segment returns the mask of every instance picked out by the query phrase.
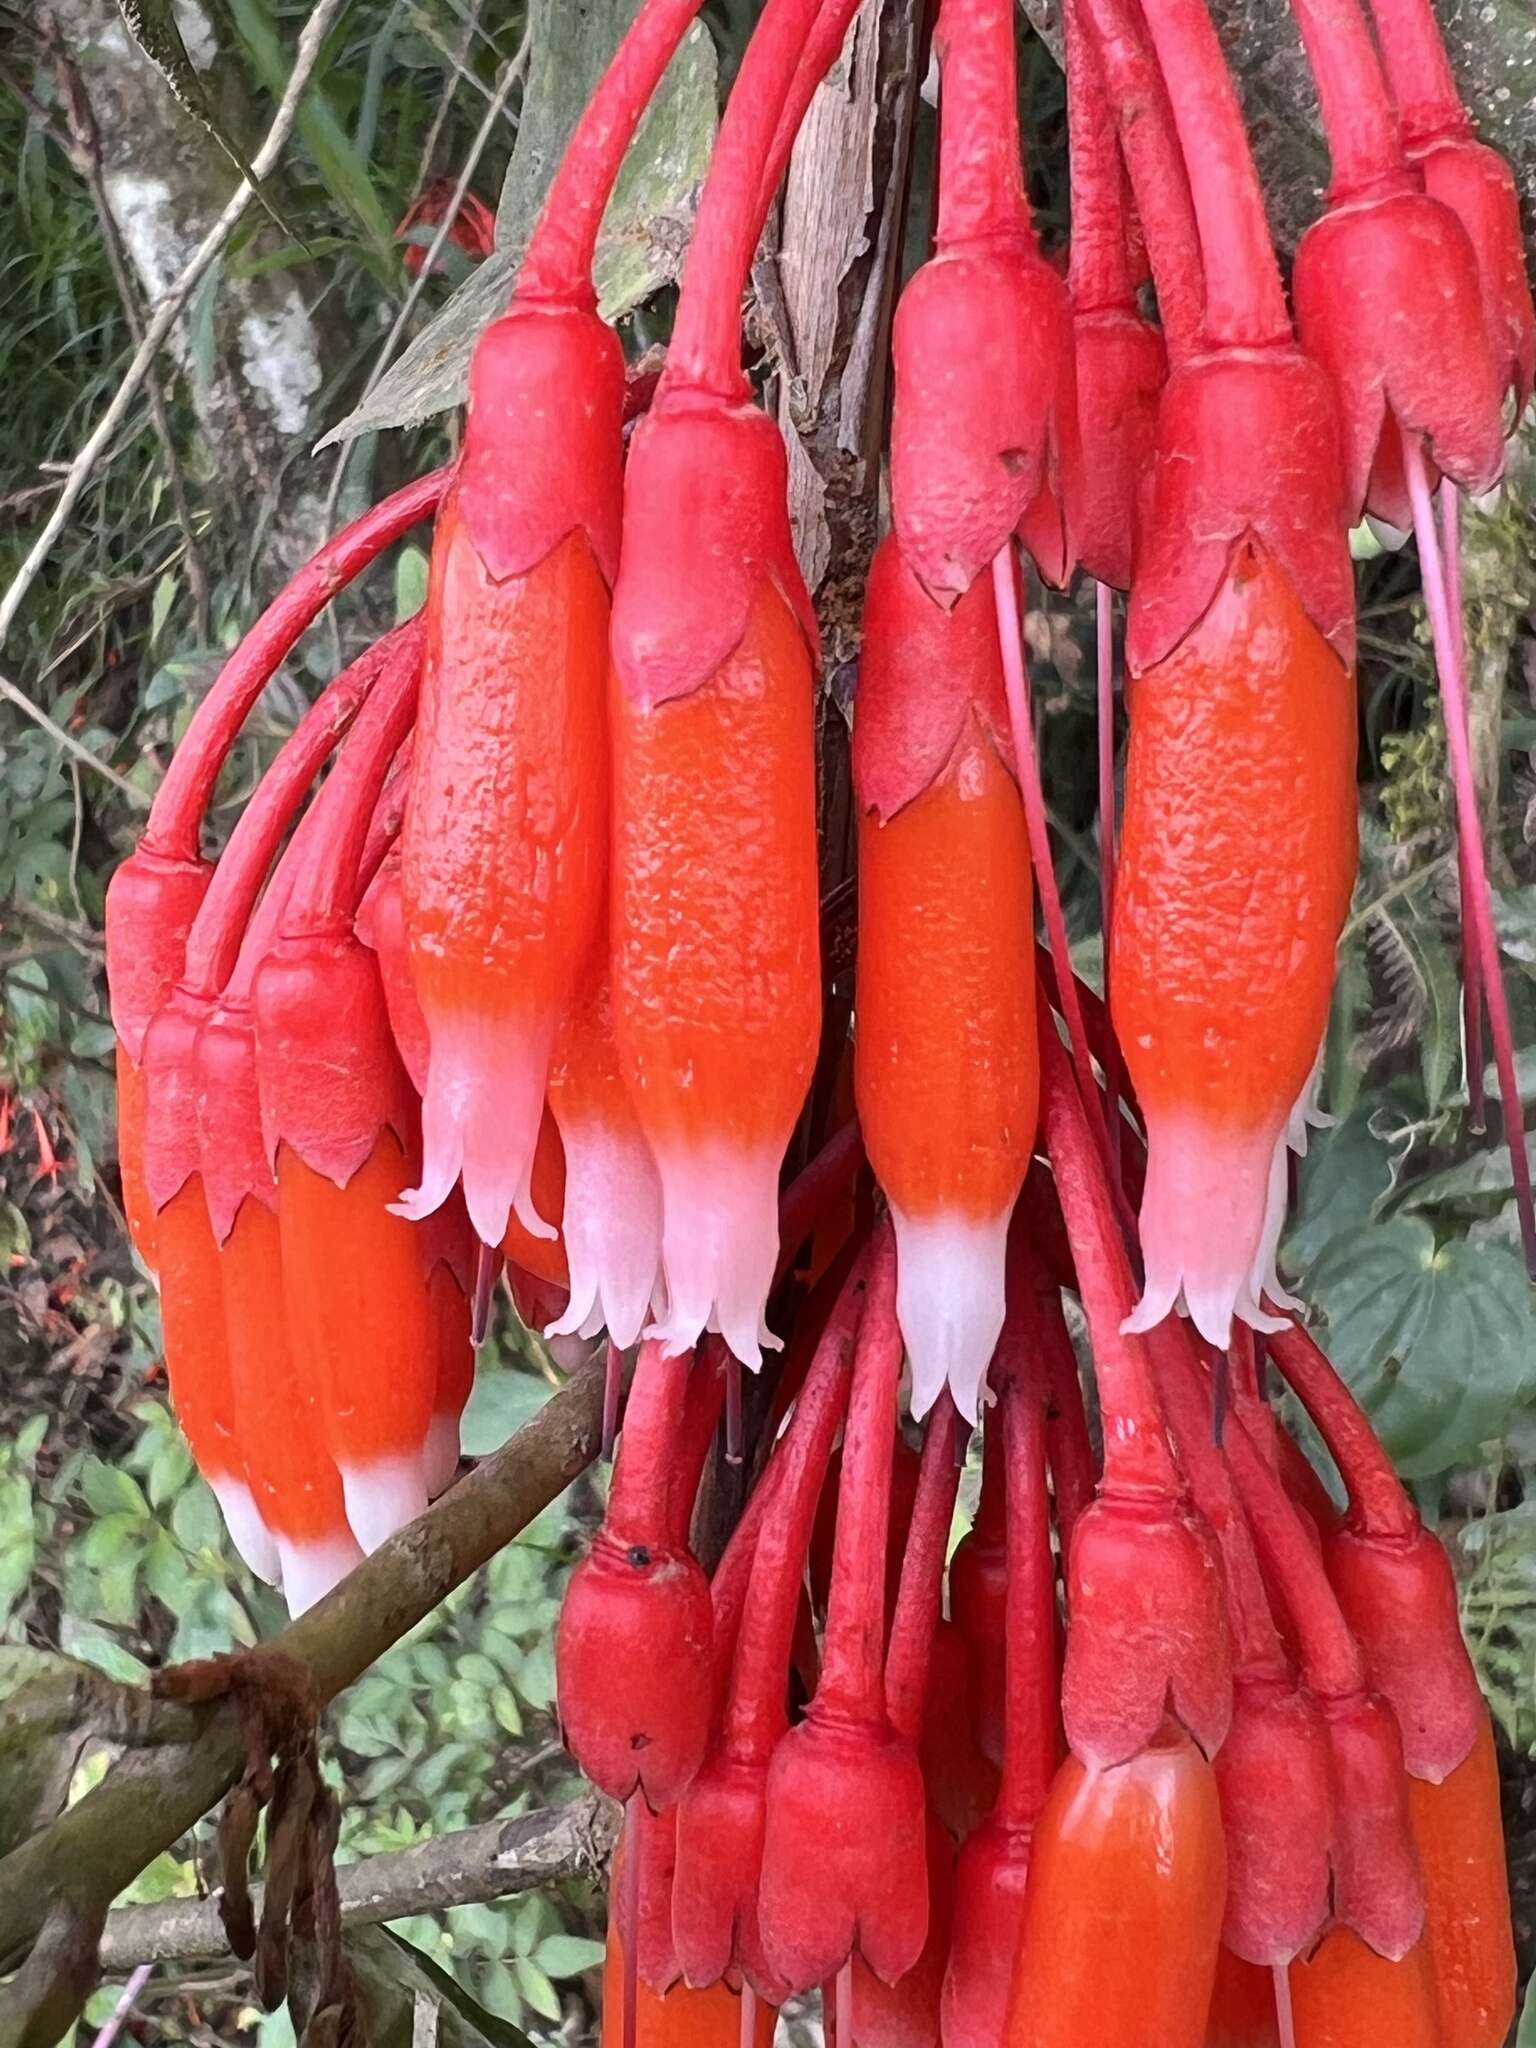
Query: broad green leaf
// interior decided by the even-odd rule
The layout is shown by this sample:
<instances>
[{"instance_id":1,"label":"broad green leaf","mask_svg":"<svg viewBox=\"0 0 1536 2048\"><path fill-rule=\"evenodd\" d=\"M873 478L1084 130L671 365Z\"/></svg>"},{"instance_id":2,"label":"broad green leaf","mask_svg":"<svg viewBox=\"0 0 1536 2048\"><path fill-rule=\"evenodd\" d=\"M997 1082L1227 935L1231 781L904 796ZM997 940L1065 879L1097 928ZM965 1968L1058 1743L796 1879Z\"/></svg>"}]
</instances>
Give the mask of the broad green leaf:
<instances>
[{"instance_id":1,"label":"broad green leaf","mask_svg":"<svg viewBox=\"0 0 1536 2048\"><path fill-rule=\"evenodd\" d=\"M87 1503L97 1516L124 1515L148 1519L150 1511L141 1489L127 1472L92 1455L86 1459L80 1474L80 1486Z\"/></svg>"},{"instance_id":2,"label":"broad green leaf","mask_svg":"<svg viewBox=\"0 0 1536 2048\"><path fill-rule=\"evenodd\" d=\"M1474 1247L1455 1242L1437 1247L1431 1227L1418 1216L1403 1216L1335 1236L1307 1274L1306 1292L1326 1317L1325 1344L1333 1361L1363 1404L1405 1478L1431 1476L1476 1456L1481 1446L1500 1437L1512 1410L1536 1388L1536 1313L1519 1259L1498 1246Z\"/></svg>"},{"instance_id":3,"label":"broad green leaf","mask_svg":"<svg viewBox=\"0 0 1536 2048\"><path fill-rule=\"evenodd\" d=\"M1283 1262L1289 1271L1305 1272L1334 1236L1369 1219L1392 1184L1390 1151L1370 1127L1370 1108L1363 1106L1339 1125L1311 1133L1306 1158L1300 1163L1298 1204L1282 1248Z\"/></svg>"},{"instance_id":4,"label":"broad green leaf","mask_svg":"<svg viewBox=\"0 0 1536 2048\"><path fill-rule=\"evenodd\" d=\"M353 1930L344 1937L347 1955L364 2000L371 2048L413 2048L414 2041L433 2040L438 2048L530 2048L525 2036L434 1964L421 1949L381 1928Z\"/></svg>"},{"instance_id":5,"label":"broad green leaf","mask_svg":"<svg viewBox=\"0 0 1536 2048\"><path fill-rule=\"evenodd\" d=\"M685 39L639 131L614 191L599 240L594 274L602 315L618 321L678 276L696 191L702 182L715 134L718 85L714 46L706 30L696 24ZM455 294L362 403L321 441L321 447L372 431L421 422L463 402L472 347L484 327L504 310L520 263L523 243L551 167L547 140L532 155L532 142L508 172L516 198L503 206L496 250ZM557 79L538 66L525 94L518 135L567 133L584 98L567 76ZM595 7L571 8L565 0L537 0L534 12L559 27L568 20L593 38L588 57L605 47L591 23ZM541 126L540 93L555 94L561 111ZM635 0L595 0L610 15L616 4L631 12ZM536 21L531 48L541 48ZM606 47L618 40L613 26Z\"/></svg>"},{"instance_id":6,"label":"broad green leaf","mask_svg":"<svg viewBox=\"0 0 1536 2048\"><path fill-rule=\"evenodd\" d=\"M1536 1979L1533 1979L1527 1990L1515 2042L1515 2048L1536 2048Z\"/></svg>"},{"instance_id":7,"label":"broad green leaf","mask_svg":"<svg viewBox=\"0 0 1536 2048\"><path fill-rule=\"evenodd\" d=\"M1485 1205L1488 1199L1505 1197L1513 1191L1513 1173L1507 1149L1502 1142L1473 1153L1461 1161L1409 1183L1394 1206L1404 1212L1449 1208L1464 1204ZM1528 1155L1532 1148L1528 1137Z\"/></svg>"},{"instance_id":8,"label":"broad green leaf","mask_svg":"<svg viewBox=\"0 0 1536 2048\"><path fill-rule=\"evenodd\" d=\"M546 1974L527 1957L514 1957L512 1964L512 1971L519 1992L533 2010L552 2022L558 2022L563 2015L559 1996Z\"/></svg>"},{"instance_id":9,"label":"broad green leaf","mask_svg":"<svg viewBox=\"0 0 1536 2048\"><path fill-rule=\"evenodd\" d=\"M552 1979L571 1978L600 1966L604 1960L605 1950L602 1942L564 1934L551 1936L542 1941L534 1954L533 1961Z\"/></svg>"}]
</instances>

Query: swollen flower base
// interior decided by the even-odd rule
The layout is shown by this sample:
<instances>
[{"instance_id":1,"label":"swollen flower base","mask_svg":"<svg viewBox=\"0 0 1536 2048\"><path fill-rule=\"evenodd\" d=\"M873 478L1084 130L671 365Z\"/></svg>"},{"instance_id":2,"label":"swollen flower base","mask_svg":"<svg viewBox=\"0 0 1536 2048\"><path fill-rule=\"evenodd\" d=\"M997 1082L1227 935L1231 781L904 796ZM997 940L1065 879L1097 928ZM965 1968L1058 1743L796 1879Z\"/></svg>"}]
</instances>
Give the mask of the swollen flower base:
<instances>
[{"instance_id":1,"label":"swollen flower base","mask_svg":"<svg viewBox=\"0 0 1536 2048\"><path fill-rule=\"evenodd\" d=\"M696 5L644 0L558 171L511 298L476 344L462 454L330 541L254 625L199 708L107 905L125 1205L136 1249L158 1278L170 1397L242 1555L301 1611L454 1482L462 1416L499 1280L559 1361L605 1339L604 1441L619 1448L602 1522L572 1573L555 1644L559 1724L577 1764L627 1811L612 1890L602 2038L617 2048L765 2045L784 2001L817 1995L839 2048L1499 2048L1516 1996L1492 1729L1460 1633L1452 1571L1349 1390L1298 1320L1277 1268L1293 1155L1306 1151L1355 852L1352 521L1364 508L1417 526L1459 800L1468 766L1448 491L1497 474L1501 395L1528 396L1536 346L1509 181L1460 108L1426 0L1375 0L1380 54L1353 0L1294 0L1333 155L1333 191L1296 258L1294 329L1237 103L1203 0L1069 0L1067 19L1073 238L1066 281L1040 248L1025 198L1011 0L941 0L936 244L895 313L889 531L872 552L853 721L858 931L822 966L820 892L844 851L817 841L818 624L794 554L785 445L742 372L741 302L761 227L808 104L859 11L851 0L766 0L723 121L662 370L641 417L590 285L597 231L626 146ZM1107 999L1073 975L1023 642L1028 569L1099 583L1099 793ZM329 599L419 521L436 516L427 604L331 681L267 768L215 864L200 843L219 773L264 685ZM1462 800L1470 1059L1487 1002L1517 1177L1525 1163L1484 874ZM1118 817L1111 588L1126 590L1124 798ZM1295 1394L1343 1486L1336 1505L1265 1383ZM1142 317L1146 257L1162 327Z\"/></svg>"}]
</instances>

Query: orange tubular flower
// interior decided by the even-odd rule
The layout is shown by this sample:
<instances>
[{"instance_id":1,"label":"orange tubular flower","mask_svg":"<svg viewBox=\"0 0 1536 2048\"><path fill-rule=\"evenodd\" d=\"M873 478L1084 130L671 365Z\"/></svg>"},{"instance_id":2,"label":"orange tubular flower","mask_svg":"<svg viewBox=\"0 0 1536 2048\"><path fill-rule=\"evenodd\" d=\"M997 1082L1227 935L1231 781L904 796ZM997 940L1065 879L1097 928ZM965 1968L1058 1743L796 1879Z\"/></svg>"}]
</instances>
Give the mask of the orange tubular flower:
<instances>
[{"instance_id":1,"label":"orange tubular flower","mask_svg":"<svg viewBox=\"0 0 1536 2048\"><path fill-rule=\"evenodd\" d=\"M1486 1716L1472 1752L1441 1784L1409 1779L1409 1809L1425 1883L1428 1945L1445 2048L1502 2048L1516 2008L1517 1975L1511 1923L1506 1854L1500 1812L1498 1771L1492 1727Z\"/></svg>"},{"instance_id":2,"label":"orange tubular flower","mask_svg":"<svg viewBox=\"0 0 1536 2048\"><path fill-rule=\"evenodd\" d=\"M1033 1150L1038 1104L1033 948L1019 941L1033 925L1031 866L1022 804L1014 774L997 633L989 586L981 578L946 612L927 595L892 537L881 543L870 572L854 746L855 786L860 808L860 929L855 1079L868 1154L891 1204L898 1244L898 1312L913 1375L913 1410L922 1416L947 1383L962 1414L974 1422L981 1383L1002 1326L1007 1228Z\"/></svg>"},{"instance_id":3,"label":"orange tubular flower","mask_svg":"<svg viewBox=\"0 0 1536 2048\"><path fill-rule=\"evenodd\" d=\"M1278 2025L1273 1969L1243 1961L1224 1945L1219 1953L1204 2048L1282 2048Z\"/></svg>"},{"instance_id":4,"label":"orange tubular flower","mask_svg":"<svg viewBox=\"0 0 1536 2048\"><path fill-rule=\"evenodd\" d=\"M1093 1771L1071 1757L1060 1770L1035 1831L1020 1947L1005 2037L1007 2048L1083 2048L1089 2043L1125 2048L1203 2048L1217 1960L1226 1888L1226 1867L1216 1786L1210 1767L1187 1737L1169 1723L1160 1736L1126 1764Z\"/></svg>"},{"instance_id":5,"label":"orange tubular flower","mask_svg":"<svg viewBox=\"0 0 1536 2048\"><path fill-rule=\"evenodd\" d=\"M625 373L619 339L597 316L590 274L599 222L630 136L699 0L653 0L641 11L581 120L529 245L510 310L481 335L472 362L464 454L438 519L427 604L428 645L411 795L404 833L403 892L415 983L431 1037L420 1184L403 1198L404 1213L420 1218L442 1204L461 1175L470 1218L486 1244L500 1244L512 1212L534 1237L550 1236L558 1219L540 1216L530 1184L555 1032L599 933L608 847L606 712L609 595L618 563Z\"/></svg>"},{"instance_id":6,"label":"orange tubular flower","mask_svg":"<svg viewBox=\"0 0 1536 2048\"><path fill-rule=\"evenodd\" d=\"M1423 1940L1399 1961L1387 1961L1347 1929L1337 1928L1327 1936L1310 1959L1292 1964L1288 1976L1295 2048L1370 2048L1390 2042L1392 2048L1467 2048L1464 2039L1443 2032L1438 2017L1429 1940Z\"/></svg>"}]
</instances>

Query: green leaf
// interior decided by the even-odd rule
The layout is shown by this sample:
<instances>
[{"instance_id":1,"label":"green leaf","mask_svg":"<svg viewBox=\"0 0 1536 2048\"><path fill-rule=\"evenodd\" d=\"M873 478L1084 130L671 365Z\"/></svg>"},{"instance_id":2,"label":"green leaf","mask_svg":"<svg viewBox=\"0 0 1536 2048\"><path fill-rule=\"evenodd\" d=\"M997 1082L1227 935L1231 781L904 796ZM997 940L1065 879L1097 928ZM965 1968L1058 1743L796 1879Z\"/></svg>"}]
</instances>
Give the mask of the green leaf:
<instances>
[{"instance_id":1,"label":"green leaf","mask_svg":"<svg viewBox=\"0 0 1536 2048\"><path fill-rule=\"evenodd\" d=\"M1515 2048L1536 2048L1536 1979L1533 1979L1527 1990L1515 2042Z\"/></svg>"},{"instance_id":2,"label":"green leaf","mask_svg":"<svg viewBox=\"0 0 1536 2048\"><path fill-rule=\"evenodd\" d=\"M476 1374L474 1386L461 1423L461 1443L466 1457L485 1457L497 1450L544 1406L553 1391L547 1381L531 1371L484 1366Z\"/></svg>"},{"instance_id":3,"label":"green leaf","mask_svg":"<svg viewBox=\"0 0 1536 2048\"><path fill-rule=\"evenodd\" d=\"M542 1970L527 1957L515 1957L512 1962L512 1972L519 1992L533 2010L552 2022L558 2022L562 2016L562 2005L554 1986Z\"/></svg>"},{"instance_id":4,"label":"green leaf","mask_svg":"<svg viewBox=\"0 0 1536 2048\"><path fill-rule=\"evenodd\" d=\"M463 402L473 346L485 326L504 311L521 259L522 249L558 152L587 96L583 78L597 76L635 9L638 0L592 0L578 9L564 0L533 0L530 29L533 64L523 98L518 137L498 220L498 246L352 413L318 445L348 441L370 431L418 423ZM603 222L594 271L603 318L616 322L677 277L697 189L708 166L715 131L718 88L716 56L710 34L697 23L685 38L636 136Z\"/></svg>"},{"instance_id":5,"label":"green leaf","mask_svg":"<svg viewBox=\"0 0 1536 2048\"><path fill-rule=\"evenodd\" d=\"M1300 1164L1298 1205L1283 1245L1283 1262L1289 1271L1305 1272L1334 1236L1369 1219L1393 1182L1390 1151L1370 1127L1371 1105L1363 1106L1334 1128L1311 1132L1307 1154Z\"/></svg>"},{"instance_id":6,"label":"green leaf","mask_svg":"<svg viewBox=\"0 0 1536 2048\"><path fill-rule=\"evenodd\" d=\"M97 1516L124 1515L148 1519L151 1511L139 1486L127 1472L92 1455L85 1460L80 1472L80 1487L87 1503Z\"/></svg>"},{"instance_id":7,"label":"green leaf","mask_svg":"<svg viewBox=\"0 0 1536 2048\"><path fill-rule=\"evenodd\" d=\"M532 1959L551 1979L570 1978L600 1966L604 1962L605 1948L603 1943L585 1938L562 1934L548 1937L540 1943Z\"/></svg>"},{"instance_id":8,"label":"green leaf","mask_svg":"<svg viewBox=\"0 0 1536 2048\"><path fill-rule=\"evenodd\" d=\"M213 1494L204 1482L196 1481L177 1496L171 1511L171 1526L179 1542L189 1551L195 1553L206 1550L221 1552L225 1546L222 1517Z\"/></svg>"},{"instance_id":9,"label":"green leaf","mask_svg":"<svg viewBox=\"0 0 1536 2048\"><path fill-rule=\"evenodd\" d=\"M380 1927L350 1931L345 1938L346 1952L365 2001L368 2037L374 2048L411 2048L417 2039L435 2039L436 2048L530 2048L525 2036L485 2002L476 2000L421 1949Z\"/></svg>"},{"instance_id":10,"label":"green leaf","mask_svg":"<svg viewBox=\"0 0 1536 2048\"><path fill-rule=\"evenodd\" d=\"M1514 1409L1536 1387L1536 1313L1519 1259L1499 1246L1436 1245L1433 1231L1421 1217L1401 1216L1335 1236L1307 1275L1306 1291L1325 1316L1328 1353L1365 1407L1405 1478L1435 1475L1476 1456L1481 1446L1500 1437Z\"/></svg>"},{"instance_id":11,"label":"green leaf","mask_svg":"<svg viewBox=\"0 0 1536 2048\"><path fill-rule=\"evenodd\" d=\"M395 613L397 623L403 622L418 613L427 599L428 557L422 549L414 544L408 544L401 549L396 566Z\"/></svg>"}]
</instances>

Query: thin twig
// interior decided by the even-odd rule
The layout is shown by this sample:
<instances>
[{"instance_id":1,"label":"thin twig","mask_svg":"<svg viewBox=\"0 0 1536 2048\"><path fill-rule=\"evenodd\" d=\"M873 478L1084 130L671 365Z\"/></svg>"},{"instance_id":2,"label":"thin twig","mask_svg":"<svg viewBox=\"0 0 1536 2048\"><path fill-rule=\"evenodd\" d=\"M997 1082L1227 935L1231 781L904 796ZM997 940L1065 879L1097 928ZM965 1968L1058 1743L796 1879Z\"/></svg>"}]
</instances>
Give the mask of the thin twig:
<instances>
[{"instance_id":1,"label":"thin twig","mask_svg":"<svg viewBox=\"0 0 1536 2048\"><path fill-rule=\"evenodd\" d=\"M358 403L365 403L393 361L396 350L425 287L449 238L476 170L513 89L527 68L531 41L531 27L525 30L519 49L508 62L470 148L444 216L379 351ZM352 446L348 443L339 452L326 499L321 532L330 535Z\"/></svg>"},{"instance_id":2,"label":"thin twig","mask_svg":"<svg viewBox=\"0 0 1536 2048\"><path fill-rule=\"evenodd\" d=\"M104 760L72 736L4 674L0 671L0 696L10 702L73 757L113 784L135 807L148 809L150 799Z\"/></svg>"},{"instance_id":3,"label":"thin twig","mask_svg":"<svg viewBox=\"0 0 1536 2048\"><path fill-rule=\"evenodd\" d=\"M422 8L413 5L408 11L411 24L448 64L458 78L471 85L488 101L494 97L494 89L463 63Z\"/></svg>"},{"instance_id":4,"label":"thin twig","mask_svg":"<svg viewBox=\"0 0 1536 2048\"><path fill-rule=\"evenodd\" d=\"M600 1795L589 1791L563 1807L542 1809L435 1837L409 1849L370 1856L337 1871L343 1926L372 1925L413 1914L499 1900L602 1869L617 1832L618 1809ZM177 1899L161 1905L120 1908L108 1915L101 1947L102 1970L108 1976L143 1957L155 1962L202 1963L228 1956L228 1942L215 1899Z\"/></svg>"},{"instance_id":5,"label":"thin twig","mask_svg":"<svg viewBox=\"0 0 1536 2048\"><path fill-rule=\"evenodd\" d=\"M145 1962L135 1968L127 1981L111 2015L96 2036L94 2048L110 2048L125 2024L154 1967L153 1963Z\"/></svg>"},{"instance_id":6,"label":"thin twig","mask_svg":"<svg viewBox=\"0 0 1536 2048\"><path fill-rule=\"evenodd\" d=\"M463 39L457 59L450 64L450 76L446 90L441 93L418 162L418 167L411 194L411 204L415 203L426 189L438 144L456 99L461 80L467 75L467 66L478 14L478 7L475 18L465 26Z\"/></svg>"},{"instance_id":7,"label":"thin twig","mask_svg":"<svg viewBox=\"0 0 1536 2048\"><path fill-rule=\"evenodd\" d=\"M0 600L0 646L4 646L25 599L81 497L101 455L134 402L151 367L197 285L227 245L255 195L255 187L243 178L221 215L157 305L140 344L114 396L71 465L60 497L37 539ZM287 145L305 89L319 59L326 37L348 0L317 0L300 35L295 61L273 122L251 165L258 183L273 169ZM5 693L39 720L44 716L13 684Z\"/></svg>"}]
</instances>

